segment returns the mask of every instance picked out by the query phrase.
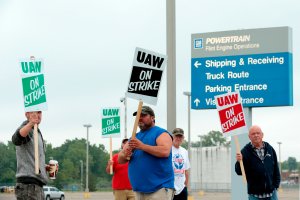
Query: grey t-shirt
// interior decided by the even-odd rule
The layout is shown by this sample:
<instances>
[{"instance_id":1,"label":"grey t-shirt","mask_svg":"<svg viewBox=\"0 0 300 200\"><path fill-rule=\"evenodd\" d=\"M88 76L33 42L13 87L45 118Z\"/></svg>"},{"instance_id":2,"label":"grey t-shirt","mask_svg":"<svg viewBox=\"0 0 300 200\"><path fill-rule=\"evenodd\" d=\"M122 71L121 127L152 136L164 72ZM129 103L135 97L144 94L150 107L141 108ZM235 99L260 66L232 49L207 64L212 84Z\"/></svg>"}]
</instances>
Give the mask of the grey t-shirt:
<instances>
[{"instance_id":1,"label":"grey t-shirt","mask_svg":"<svg viewBox=\"0 0 300 200\"><path fill-rule=\"evenodd\" d=\"M34 178L46 185L48 181L48 178L46 173L45 164L45 151L44 142L40 131L38 128L38 142L39 164L39 169L40 173L39 174L35 174L35 166L34 143L34 139L33 128L26 137L22 137L20 134L19 130L29 122L26 119L21 125L15 132L12 137L12 142L16 145L16 149L17 167L16 178L24 178L22 177Z\"/></svg>"}]
</instances>

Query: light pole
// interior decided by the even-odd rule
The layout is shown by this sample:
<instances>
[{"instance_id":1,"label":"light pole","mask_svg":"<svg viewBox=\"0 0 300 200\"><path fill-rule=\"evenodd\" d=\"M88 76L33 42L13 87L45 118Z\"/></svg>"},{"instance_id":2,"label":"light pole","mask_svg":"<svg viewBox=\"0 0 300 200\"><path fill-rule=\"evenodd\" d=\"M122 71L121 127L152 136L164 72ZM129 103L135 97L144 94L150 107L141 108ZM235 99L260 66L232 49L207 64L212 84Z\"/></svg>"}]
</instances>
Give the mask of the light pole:
<instances>
[{"instance_id":1,"label":"light pole","mask_svg":"<svg viewBox=\"0 0 300 200\"><path fill-rule=\"evenodd\" d=\"M124 103L124 111L125 109L124 114L124 138L127 138L127 100L126 96L121 98L120 97L120 101Z\"/></svg>"},{"instance_id":2,"label":"light pole","mask_svg":"<svg viewBox=\"0 0 300 200\"><path fill-rule=\"evenodd\" d=\"M167 68L166 70L167 74L166 78L167 78L167 113L167 130L172 130L177 127L176 126L176 6L175 8L176 1L172 0L166 0L166 50L168 57Z\"/></svg>"},{"instance_id":3,"label":"light pole","mask_svg":"<svg viewBox=\"0 0 300 200\"><path fill-rule=\"evenodd\" d=\"M202 188L202 144L201 135L198 135L200 143L200 191Z\"/></svg>"},{"instance_id":4,"label":"light pole","mask_svg":"<svg viewBox=\"0 0 300 200\"><path fill-rule=\"evenodd\" d=\"M83 191L83 162L84 161L80 160L81 168L81 176L80 181L81 191Z\"/></svg>"},{"instance_id":5,"label":"light pole","mask_svg":"<svg viewBox=\"0 0 300 200\"><path fill-rule=\"evenodd\" d=\"M187 130L188 134L188 154L191 161L191 154L190 150L191 152L190 146L191 148L191 144L190 141L191 143L190 136L190 100L191 92L183 92L184 95L188 96L188 132Z\"/></svg>"},{"instance_id":6,"label":"light pole","mask_svg":"<svg viewBox=\"0 0 300 200\"><path fill-rule=\"evenodd\" d=\"M282 142L277 142L279 146L279 164L280 176L282 174L281 165L281 146Z\"/></svg>"},{"instance_id":7,"label":"light pole","mask_svg":"<svg viewBox=\"0 0 300 200\"><path fill-rule=\"evenodd\" d=\"M88 159L89 143L89 136L88 138L89 134L89 128L93 126L89 124L84 124L83 126L87 128L87 139L86 144L87 142L86 149L86 187L85 192L89 192L88 183Z\"/></svg>"},{"instance_id":8,"label":"light pole","mask_svg":"<svg viewBox=\"0 0 300 200\"><path fill-rule=\"evenodd\" d=\"M188 134L188 154L190 162L191 162L192 157L191 152L191 144L190 129L190 100L191 92L184 92L182 93L188 97L188 132L187 130ZM188 187L191 191L191 176L192 178L191 174L191 170L189 170L189 174L190 180L188 184L189 184L189 187Z\"/></svg>"}]
</instances>

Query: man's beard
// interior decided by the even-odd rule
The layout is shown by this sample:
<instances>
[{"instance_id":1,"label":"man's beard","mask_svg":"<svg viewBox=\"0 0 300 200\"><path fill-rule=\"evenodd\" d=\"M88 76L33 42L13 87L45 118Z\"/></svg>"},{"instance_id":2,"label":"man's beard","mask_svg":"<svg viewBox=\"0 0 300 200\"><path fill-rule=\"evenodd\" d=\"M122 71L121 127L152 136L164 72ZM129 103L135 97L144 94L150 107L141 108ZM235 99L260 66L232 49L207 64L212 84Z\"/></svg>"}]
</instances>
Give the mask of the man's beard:
<instances>
[{"instance_id":1,"label":"man's beard","mask_svg":"<svg viewBox=\"0 0 300 200\"><path fill-rule=\"evenodd\" d=\"M140 130L144 131L150 128L151 126L151 124L141 123L138 124L138 125L140 129Z\"/></svg>"}]
</instances>

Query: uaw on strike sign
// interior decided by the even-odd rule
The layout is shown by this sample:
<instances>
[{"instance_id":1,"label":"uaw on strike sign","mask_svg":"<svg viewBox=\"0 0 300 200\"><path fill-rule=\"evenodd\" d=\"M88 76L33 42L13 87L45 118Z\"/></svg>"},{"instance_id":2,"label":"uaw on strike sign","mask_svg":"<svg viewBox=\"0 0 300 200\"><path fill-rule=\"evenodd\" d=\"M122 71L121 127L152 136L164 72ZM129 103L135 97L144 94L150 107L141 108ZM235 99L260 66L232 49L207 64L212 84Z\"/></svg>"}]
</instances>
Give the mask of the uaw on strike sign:
<instances>
[{"instance_id":1,"label":"uaw on strike sign","mask_svg":"<svg viewBox=\"0 0 300 200\"><path fill-rule=\"evenodd\" d=\"M27 59L21 59L20 62L21 74L23 90L24 102L25 111L27 112L32 111L40 111L47 110L47 106L45 88L43 69L43 61L40 59L35 60Z\"/></svg>"},{"instance_id":2,"label":"uaw on strike sign","mask_svg":"<svg viewBox=\"0 0 300 200\"><path fill-rule=\"evenodd\" d=\"M215 96L216 105L218 111L221 124L222 132L223 132L225 136L232 136L244 133L248 132L247 131L246 123L240 96L238 92L230 92L232 93L228 93L221 95Z\"/></svg>"},{"instance_id":3,"label":"uaw on strike sign","mask_svg":"<svg viewBox=\"0 0 300 200\"><path fill-rule=\"evenodd\" d=\"M158 94L164 69L167 62L167 56L151 51L140 48L137 47L135 51L132 71L127 90L126 95L128 97L139 100L142 100L147 103L154 105L156 105L157 101Z\"/></svg>"},{"instance_id":4,"label":"uaw on strike sign","mask_svg":"<svg viewBox=\"0 0 300 200\"><path fill-rule=\"evenodd\" d=\"M120 137L120 108L115 107L113 108L103 108L101 112L102 114L102 137Z\"/></svg>"}]
</instances>

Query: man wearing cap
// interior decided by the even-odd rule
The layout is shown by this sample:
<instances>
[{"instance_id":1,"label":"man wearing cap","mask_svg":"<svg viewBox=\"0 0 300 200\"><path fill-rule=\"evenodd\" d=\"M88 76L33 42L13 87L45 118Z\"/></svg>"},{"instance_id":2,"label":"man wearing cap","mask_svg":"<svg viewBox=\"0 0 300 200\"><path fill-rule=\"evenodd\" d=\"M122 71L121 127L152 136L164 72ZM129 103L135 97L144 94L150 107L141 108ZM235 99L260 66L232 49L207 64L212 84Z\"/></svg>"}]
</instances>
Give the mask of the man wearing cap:
<instances>
[{"instance_id":1,"label":"man wearing cap","mask_svg":"<svg viewBox=\"0 0 300 200\"><path fill-rule=\"evenodd\" d=\"M131 138L119 155L118 159L119 163L125 163L129 161L129 178L136 195L136 199L141 200L170 200L173 198L174 190L174 175L172 165L172 155L171 151L172 145L172 136L168 131L155 125L155 115L153 110L148 106L143 106L142 108L138 126L141 131L136 134L136 138ZM134 111L134 116L138 113Z\"/></svg>"},{"instance_id":2,"label":"man wearing cap","mask_svg":"<svg viewBox=\"0 0 300 200\"><path fill-rule=\"evenodd\" d=\"M188 196L188 192L187 189L189 178L189 174L188 170L190 169L190 164L187 150L180 146L182 143L184 139L184 133L183 129L179 128L175 128L172 133L173 135L172 157L173 168L174 172L174 176L175 182L174 180L175 190L175 195L173 199L176 200L187 200Z\"/></svg>"}]
</instances>

